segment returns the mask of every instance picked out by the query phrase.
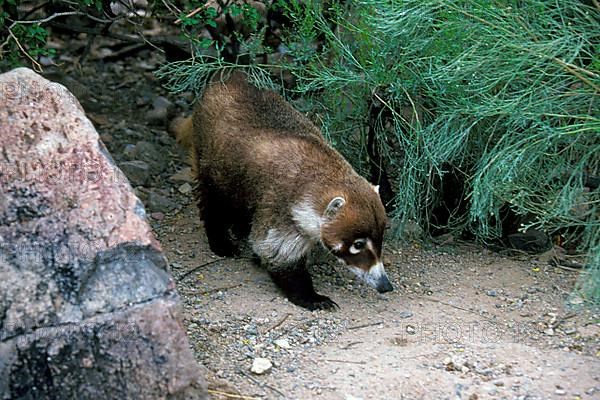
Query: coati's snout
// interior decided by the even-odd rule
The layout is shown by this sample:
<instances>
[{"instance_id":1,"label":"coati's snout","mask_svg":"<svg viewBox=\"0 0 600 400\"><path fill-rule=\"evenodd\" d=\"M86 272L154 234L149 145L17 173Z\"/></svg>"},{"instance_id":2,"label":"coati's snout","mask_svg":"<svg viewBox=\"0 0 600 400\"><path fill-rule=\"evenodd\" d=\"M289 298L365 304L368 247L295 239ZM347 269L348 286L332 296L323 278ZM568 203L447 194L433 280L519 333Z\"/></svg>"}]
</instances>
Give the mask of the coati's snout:
<instances>
[{"instance_id":1,"label":"coati's snout","mask_svg":"<svg viewBox=\"0 0 600 400\"><path fill-rule=\"evenodd\" d=\"M379 293L383 293L388 292L393 290L393 287L390 282L385 272L384 268L383 263L379 262L366 271L362 268L350 266L349 269L353 272L368 284L376 289Z\"/></svg>"},{"instance_id":2,"label":"coati's snout","mask_svg":"<svg viewBox=\"0 0 600 400\"><path fill-rule=\"evenodd\" d=\"M363 206L359 204L361 212L357 213L353 204L347 203L338 197L337 204L334 211L326 217L326 222L322 225L321 239L326 248L353 272L366 283L381 293L392 291L393 287L388 278L381 260L383 236L387 221L383 207L371 210L370 215L365 215ZM337 200L333 199L328 208Z\"/></svg>"},{"instance_id":3,"label":"coati's snout","mask_svg":"<svg viewBox=\"0 0 600 400\"><path fill-rule=\"evenodd\" d=\"M332 249L332 253L363 281L374 288L381 293L392 291L393 287L388 278L383 264L377 254L378 252L370 238L358 238L348 247L344 245Z\"/></svg>"}]
</instances>

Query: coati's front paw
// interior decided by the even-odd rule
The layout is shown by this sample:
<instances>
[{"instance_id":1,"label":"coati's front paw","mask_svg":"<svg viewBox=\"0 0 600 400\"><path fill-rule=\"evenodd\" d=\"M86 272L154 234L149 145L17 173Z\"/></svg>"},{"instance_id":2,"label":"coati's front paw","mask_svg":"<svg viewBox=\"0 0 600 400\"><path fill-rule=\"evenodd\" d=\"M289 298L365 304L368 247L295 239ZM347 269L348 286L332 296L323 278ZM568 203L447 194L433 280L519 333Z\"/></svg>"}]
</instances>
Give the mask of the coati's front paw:
<instances>
[{"instance_id":1,"label":"coati's front paw","mask_svg":"<svg viewBox=\"0 0 600 400\"><path fill-rule=\"evenodd\" d=\"M311 311L318 310L332 310L339 309L338 304L328 297L316 293L309 298L291 297L288 298L291 302L299 306L307 309Z\"/></svg>"},{"instance_id":2,"label":"coati's front paw","mask_svg":"<svg viewBox=\"0 0 600 400\"><path fill-rule=\"evenodd\" d=\"M304 267L296 268L292 267L284 268L281 267L276 270L269 271L272 278L275 283L284 293L290 302L294 304L312 311L315 310L332 310L340 307L335 302L328 297L318 294L314 289L311 277Z\"/></svg>"},{"instance_id":3,"label":"coati's front paw","mask_svg":"<svg viewBox=\"0 0 600 400\"><path fill-rule=\"evenodd\" d=\"M209 247L212 252L216 255L220 257L232 257L238 254L237 247L230 241L221 239L217 240L209 238Z\"/></svg>"},{"instance_id":4,"label":"coati's front paw","mask_svg":"<svg viewBox=\"0 0 600 400\"><path fill-rule=\"evenodd\" d=\"M230 257L234 256L234 250L232 246L224 246L218 245L220 246L210 246L211 251L216 255L220 257Z\"/></svg>"}]
</instances>

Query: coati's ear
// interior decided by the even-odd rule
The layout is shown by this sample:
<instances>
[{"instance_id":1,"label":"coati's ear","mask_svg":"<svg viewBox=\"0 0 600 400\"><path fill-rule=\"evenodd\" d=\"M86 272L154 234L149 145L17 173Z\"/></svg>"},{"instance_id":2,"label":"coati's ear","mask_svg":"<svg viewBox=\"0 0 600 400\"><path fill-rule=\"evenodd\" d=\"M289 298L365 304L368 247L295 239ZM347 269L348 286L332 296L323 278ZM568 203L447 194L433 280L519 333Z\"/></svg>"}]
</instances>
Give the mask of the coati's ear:
<instances>
[{"instance_id":1,"label":"coati's ear","mask_svg":"<svg viewBox=\"0 0 600 400\"><path fill-rule=\"evenodd\" d=\"M342 209L346 202L344 198L339 196L334 198L329 202L329 203L324 212L323 216L325 220L330 220L334 218L339 212Z\"/></svg>"},{"instance_id":2,"label":"coati's ear","mask_svg":"<svg viewBox=\"0 0 600 400\"><path fill-rule=\"evenodd\" d=\"M380 186L378 185L372 185L373 188L376 193L379 194L379 190Z\"/></svg>"}]
</instances>

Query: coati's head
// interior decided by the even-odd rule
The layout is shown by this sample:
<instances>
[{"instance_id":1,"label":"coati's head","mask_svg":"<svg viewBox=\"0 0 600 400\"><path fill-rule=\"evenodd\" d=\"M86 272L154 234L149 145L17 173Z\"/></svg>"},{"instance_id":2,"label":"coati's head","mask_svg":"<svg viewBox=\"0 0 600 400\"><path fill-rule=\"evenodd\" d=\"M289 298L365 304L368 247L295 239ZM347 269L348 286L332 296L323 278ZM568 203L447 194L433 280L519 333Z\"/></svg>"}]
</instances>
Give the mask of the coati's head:
<instances>
[{"instance_id":1,"label":"coati's head","mask_svg":"<svg viewBox=\"0 0 600 400\"><path fill-rule=\"evenodd\" d=\"M382 260L382 247L383 237L387 222L387 217L376 188L365 182L368 187L367 191L355 188L349 193L330 196L324 211L319 217L318 230L322 244L336 257L365 282L382 293L394 290L386 274Z\"/></svg>"}]
</instances>

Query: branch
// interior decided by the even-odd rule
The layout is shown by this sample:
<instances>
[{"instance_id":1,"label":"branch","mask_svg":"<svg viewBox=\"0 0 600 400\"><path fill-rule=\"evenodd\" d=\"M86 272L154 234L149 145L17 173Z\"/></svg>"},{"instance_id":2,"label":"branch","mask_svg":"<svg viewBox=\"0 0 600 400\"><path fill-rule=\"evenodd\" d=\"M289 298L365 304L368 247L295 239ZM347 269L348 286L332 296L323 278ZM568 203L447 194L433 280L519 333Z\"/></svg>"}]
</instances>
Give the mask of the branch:
<instances>
[{"instance_id":1,"label":"branch","mask_svg":"<svg viewBox=\"0 0 600 400\"><path fill-rule=\"evenodd\" d=\"M47 1L34 7L25 13L24 17L25 18L31 15L37 11L45 7L51 3L51 1Z\"/></svg>"},{"instance_id":2,"label":"branch","mask_svg":"<svg viewBox=\"0 0 600 400\"><path fill-rule=\"evenodd\" d=\"M115 33L108 31L103 33L102 29L97 29L80 26L63 24L57 22L53 22L49 25L62 29L78 33L84 33L92 35L98 35L107 37L130 43L141 43L152 46L156 48L163 46L170 46L175 47L187 53L191 53L189 46L186 42L178 39L172 36L159 36L155 37L150 40L147 39L142 36L134 36ZM164 52L164 49L158 49Z\"/></svg>"},{"instance_id":3,"label":"branch","mask_svg":"<svg viewBox=\"0 0 600 400\"><path fill-rule=\"evenodd\" d=\"M25 25L30 24L42 24L50 21L56 18L66 16L71 16L76 15L85 16L90 19L97 22L106 23L110 23L115 20L107 20L95 17L87 13L82 12L78 11L69 11L67 12L61 12L53 14L47 17L42 19L32 20L17 20L12 23L10 27L12 28L17 24Z\"/></svg>"},{"instance_id":4,"label":"branch","mask_svg":"<svg viewBox=\"0 0 600 400\"><path fill-rule=\"evenodd\" d=\"M161 0L165 7L173 14L178 15L176 14L181 14L181 10L178 8L173 4L165 0Z\"/></svg>"},{"instance_id":5,"label":"branch","mask_svg":"<svg viewBox=\"0 0 600 400\"><path fill-rule=\"evenodd\" d=\"M600 87L594 83L583 76L580 72L584 73L594 78L598 78L598 74L592 72L567 62L563 61L556 57L552 57L552 60L562 66L565 70L593 88L596 92L600 92Z\"/></svg>"},{"instance_id":6,"label":"branch","mask_svg":"<svg viewBox=\"0 0 600 400\"><path fill-rule=\"evenodd\" d=\"M19 48L22 53L31 61L34 66L34 70L37 72L42 72L42 68L40 64L34 59L30 56L28 52L24 49L18 39L14 34L10 28L9 27L8 32L9 34L15 42ZM0 49L8 42L8 38L0 47Z\"/></svg>"},{"instance_id":7,"label":"branch","mask_svg":"<svg viewBox=\"0 0 600 400\"><path fill-rule=\"evenodd\" d=\"M207 3L202 6L197 8L185 15L185 18L190 18L197 14L201 11L207 7L208 3ZM178 18L175 22L176 26L177 25L182 23L182 19L180 18Z\"/></svg>"}]
</instances>

